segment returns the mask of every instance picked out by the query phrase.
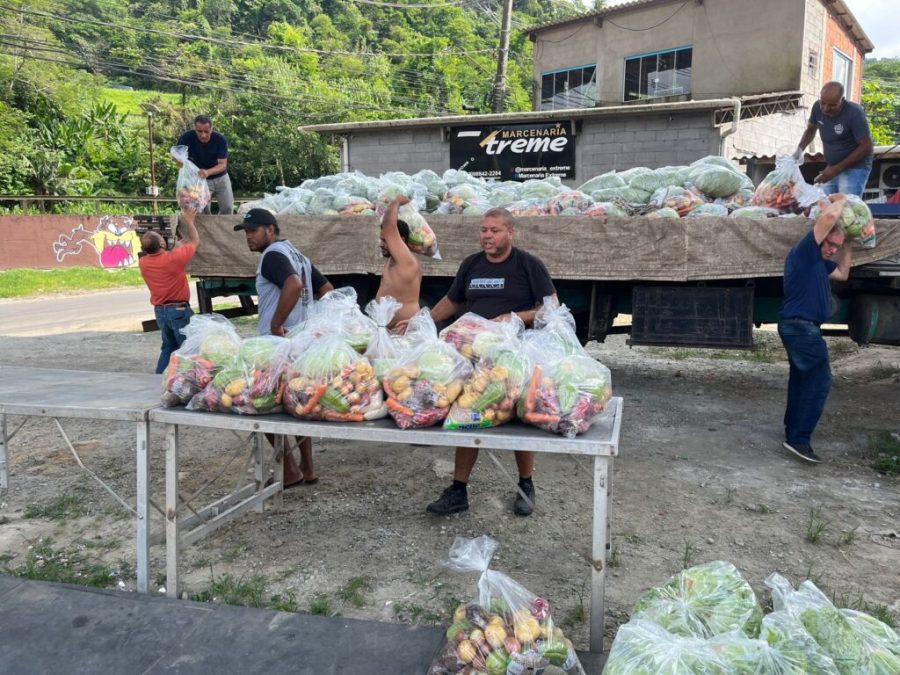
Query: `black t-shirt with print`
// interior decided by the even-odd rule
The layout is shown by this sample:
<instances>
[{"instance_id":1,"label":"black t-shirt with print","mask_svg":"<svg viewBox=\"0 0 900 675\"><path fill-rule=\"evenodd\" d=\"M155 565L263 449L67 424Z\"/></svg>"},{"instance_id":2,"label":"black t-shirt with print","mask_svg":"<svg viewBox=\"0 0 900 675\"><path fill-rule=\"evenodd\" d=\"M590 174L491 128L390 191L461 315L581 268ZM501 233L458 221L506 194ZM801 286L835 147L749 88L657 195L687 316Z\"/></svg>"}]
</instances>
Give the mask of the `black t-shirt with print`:
<instances>
[{"instance_id":1,"label":"black t-shirt with print","mask_svg":"<svg viewBox=\"0 0 900 675\"><path fill-rule=\"evenodd\" d=\"M483 251L469 256L462 263L447 295L455 303L465 304L466 310L488 319L493 319L504 314L532 309L542 302L544 297L556 293L548 271L541 260L525 251L514 247L509 257L501 263L490 262Z\"/></svg>"}]
</instances>

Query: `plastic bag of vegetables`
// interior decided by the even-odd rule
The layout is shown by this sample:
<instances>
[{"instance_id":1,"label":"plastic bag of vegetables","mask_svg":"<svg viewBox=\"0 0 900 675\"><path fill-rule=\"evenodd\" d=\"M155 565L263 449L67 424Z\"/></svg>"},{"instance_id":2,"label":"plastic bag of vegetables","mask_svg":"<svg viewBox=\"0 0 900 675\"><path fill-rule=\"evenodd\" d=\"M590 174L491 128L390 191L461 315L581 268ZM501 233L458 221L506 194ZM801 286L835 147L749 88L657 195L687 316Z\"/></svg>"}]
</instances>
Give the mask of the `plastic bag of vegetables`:
<instances>
[{"instance_id":1,"label":"plastic bag of vegetables","mask_svg":"<svg viewBox=\"0 0 900 675\"><path fill-rule=\"evenodd\" d=\"M792 674L816 673L823 675L838 675L839 671L831 658L815 641L799 621L784 610L768 613L763 619L759 638L786 657L790 658L800 664L796 669L783 671Z\"/></svg>"},{"instance_id":2,"label":"plastic bag of vegetables","mask_svg":"<svg viewBox=\"0 0 900 675\"><path fill-rule=\"evenodd\" d=\"M260 336L244 339L241 343L236 358L218 372L204 390L193 396L186 407L191 410L232 413L254 415L281 412L284 377L290 358L291 343L287 339L275 336Z\"/></svg>"},{"instance_id":3,"label":"plastic bag of vegetables","mask_svg":"<svg viewBox=\"0 0 900 675\"><path fill-rule=\"evenodd\" d=\"M287 384L284 391L283 404L288 413L302 419L348 422L360 422L385 417L387 413L382 390L373 367L367 359L356 352L336 333L329 333L313 341L298 359L292 363L287 372Z\"/></svg>"},{"instance_id":4,"label":"plastic bag of vegetables","mask_svg":"<svg viewBox=\"0 0 900 675\"><path fill-rule=\"evenodd\" d=\"M820 590L809 580L802 582L795 591L788 580L776 572L766 578L766 585L771 588L773 604L776 611L784 610L800 622L816 642L832 659L841 675L882 675L900 672L900 645L894 648L886 647L881 640L872 639L872 630L851 619L836 608ZM878 620L870 617L869 625Z\"/></svg>"},{"instance_id":5,"label":"plastic bag of vegetables","mask_svg":"<svg viewBox=\"0 0 900 675\"><path fill-rule=\"evenodd\" d=\"M593 177L578 187L579 191L589 194L599 189L618 188L624 187L628 184L621 176L614 171L612 171L601 175Z\"/></svg>"},{"instance_id":6,"label":"plastic bag of vegetables","mask_svg":"<svg viewBox=\"0 0 900 675\"><path fill-rule=\"evenodd\" d=\"M535 216L543 216L548 214L547 204L546 200L540 199L530 199L526 200L521 200L508 204L504 207L514 216L526 217Z\"/></svg>"},{"instance_id":7,"label":"plastic bag of vegetables","mask_svg":"<svg viewBox=\"0 0 900 675\"><path fill-rule=\"evenodd\" d=\"M435 234L423 215L410 204L403 204L398 211L398 219L406 223L409 227L410 232L407 246L414 253L437 260L441 259Z\"/></svg>"},{"instance_id":8,"label":"plastic bag of vegetables","mask_svg":"<svg viewBox=\"0 0 900 675\"><path fill-rule=\"evenodd\" d=\"M862 247L873 248L876 244L876 235L873 217L868 206L857 195L846 195L846 203L841 213L839 223L843 228L848 238L857 240ZM817 202L811 208L809 218L817 219L822 210Z\"/></svg>"},{"instance_id":9,"label":"plastic bag of vegetables","mask_svg":"<svg viewBox=\"0 0 900 675\"><path fill-rule=\"evenodd\" d=\"M659 189L654 192L649 201L650 205L658 209L663 208L672 208L682 217L686 215L695 208L705 203L704 199L701 194L692 188L676 187L665 187Z\"/></svg>"},{"instance_id":10,"label":"plastic bag of vegetables","mask_svg":"<svg viewBox=\"0 0 900 675\"><path fill-rule=\"evenodd\" d=\"M776 157L775 169L766 176L756 189L750 204L754 206L762 206L776 209L782 212L793 213L798 213L806 206L818 200L818 195L824 196L820 188L815 188L806 183L799 168L801 163L790 155L781 155Z\"/></svg>"},{"instance_id":11,"label":"plastic bag of vegetables","mask_svg":"<svg viewBox=\"0 0 900 675\"><path fill-rule=\"evenodd\" d=\"M400 429L429 427L442 422L449 412L450 406L461 393L464 381L471 376L472 368L468 361L449 344L440 340L428 310L422 310L411 320L406 333L413 342L413 346L398 358L397 363L384 374L383 385L387 398L388 411Z\"/></svg>"},{"instance_id":12,"label":"plastic bag of vegetables","mask_svg":"<svg viewBox=\"0 0 900 675\"><path fill-rule=\"evenodd\" d=\"M643 595L636 604L632 617L654 622L672 633L686 637L698 637L705 638L737 630L741 631L748 637L758 637L762 616L762 612L752 589L733 565L724 561L714 561L683 570L669 579L663 586L654 588Z\"/></svg>"},{"instance_id":13,"label":"plastic bag of vegetables","mask_svg":"<svg viewBox=\"0 0 900 675\"><path fill-rule=\"evenodd\" d=\"M604 671L604 675L695 675L701 673L705 675L730 675L734 673L704 639L678 636L647 620L633 618L628 623L620 626L610 651Z\"/></svg>"},{"instance_id":14,"label":"plastic bag of vegetables","mask_svg":"<svg viewBox=\"0 0 900 675\"><path fill-rule=\"evenodd\" d=\"M743 188L752 187L752 182L746 174L741 174L734 169L714 164L698 164L688 172L686 181L711 198L721 198L730 196Z\"/></svg>"},{"instance_id":15,"label":"plastic bag of vegetables","mask_svg":"<svg viewBox=\"0 0 900 675\"><path fill-rule=\"evenodd\" d=\"M441 214L461 214L473 202L482 201L486 201L486 191L483 185L465 182L452 187L446 192L440 205L436 211Z\"/></svg>"},{"instance_id":16,"label":"plastic bag of vegetables","mask_svg":"<svg viewBox=\"0 0 900 675\"><path fill-rule=\"evenodd\" d=\"M473 374L465 383L461 394L452 405L450 412L444 421L444 429L461 429L485 428L500 425L512 420L515 415L516 402L521 395L532 371L530 360L523 352L519 335L524 329L524 323L515 315L510 321L496 322L502 326L501 341L494 343L480 354Z\"/></svg>"},{"instance_id":17,"label":"plastic bag of vegetables","mask_svg":"<svg viewBox=\"0 0 900 675\"><path fill-rule=\"evenodd\" d=\"M730 218L746 218L758 220L763 220L767 218L779 216L779 212L774 209L763 207L746 206L736 209L730 213Z\"/></svg>"},{"instance_id":18,"label":"plastic bag of vegetables","mask_svg":"<svg viewBox=\"0 0 900 675\"><path fill-rule=\"evenodd\" d=\"M549 177L542 179L531 179L523 182L520 191L521 199L542 199L547 201L553 197L559 192L564 189L558 177Z\"/></svg>"},{"instance_id":19,"label":"plastic bag of vegetables","mask_svg":"<svg viewBox=\"0 0 900 675\"><path fill-rule=\"evenodd\" d=\"M641 173L634 176L629 183L630 187L653 193L660 188L681 186L683 182L681 167L663 167L661 168L652 170L646 173Z\"/></svg>"},{"instance_id":20,"label":"plastic bag of vegetables","mask_svg":"<svg viewBox=\"0 0 900 675\"><path fill-rule=\"evenodd\" d=\"M656 219L666 218L673 219L677 219L681 217L675 209L668 207L664 207L648 212L646 215L647 218Z\"/></svg>"},{"instance_id":21,"label":"plastic bag of vegetables","mask_svg":"<svg viewBox=\"0 0 900 675\"><path fill-rule=\"evenodd\" d=\"M591 198L597 202L621 200L629 204L644 205L648 203L652 195L651 192L627 186L627 187L596 190L590 194Z\"/></svg>"},{"instance_id":22,"label":"plastic bag of vegetables","mask_svg":"<svg viewBox=\"0 0 900 675\"><path fill-rule=\"evenodd\" d=\"M473 363L486 353L489 348L502 342L506 339L506 330L502 322L490 320L473 313L467 312L454 322L439 332L439 338L454 347L460 354ZM518 326L523 327L520 320Z\"/></svg>"},{"instance_id":23,"label":"plastic bag of vegetables","mask_svg":"<svg viewBox=\"0 0 900 675\"><path fill-rule=\"evenodd\" d=\"M572 645L555 623L548 600L535 595L505 574L489 569L489 563L498 545L491 537L483 536L473 539L457 537L444 564L452 570L464 573L480 572L477 602L459 605L446 632L447 642L429 669L429 675L445 675L453 673L486 673L490 675L506 675L510 673L537 675L552 666L570 675L583 675L584 671Z\"/></svg>"},{"instance_id":24,"label":"plastic bag of vegetables","mask_svg":"<svg viewBox=\"0 0 900 675\"><path fill-rule=\"evenodd\" d=\"M752 188L743 188L731 196L715 199L714 202L726 206L731 211L752 205L751 204L754 192Z\"/></svg>"},{"instance_id":25,"label":"plastic bag of vegetables","mask_svg":"<svg viewBox=\"0 0 900 675\"><path fill-rule=\"evenodd\" d=\"M402 306L400 302L390 296L386 296L368 302L364 312L373 320L376 326L376 330L366 349L364 355L372 365L375 370L376 377L381 381L385 372L394 365L401 351L398 345L397 340L388 330L397 312Z\"/></svg>"},{"instance_id":26,"label":"plastic bag of vegetables","mask_svg":"<svg viewBox=\"0 0 900 675\"><path fill-rule=\"evenodd\" d=\"M178 173L176 184L176 195L179 206L184 209L193 209L199 212L203 211L209 203L211 197L207 181L199 175L199 169L188 157L189 147L182 145L171 146L170 154L181 166Z\"/></svg>"},{"instance_id":27,"label":"plastic bag of vegetables","mask_svg":"<svg viewBox=\"0 0 900 675\"><path fill-rule=\"evenodd\" d=\"M832 664L830 669L818 669L818 663L808 658L804 650L805 644L801 642L782 642L778 644L771 644L763 639L750 639L739 631L716 636L708 640L708 646L721 660L726 666L729 673L736 675L804 675L808 673L815 673L822 675L829 673L836 675L837 671Z\"/></svg>"},{"instance_id":28,"label":"plastic bag of vegetables","mask_svg":"<svg viewBox=\"0 0 900 675\"><path fill-rule=\"evenodd\" d=\"M584 215L591 217L613 216L620 217L626 216L629 214L623 206L614 202L595 202L591 207L586 210Z\"/></svg>"},{"instance_id":29,"label":"plastic bag of vegetables","mask_svg":"<svg viewBox=\"0 0 900 675\"><path fill-rule=\"evenodd\" d=\"M707 217L719 217L721 218L728 217L729 213L728 208L723 205L714 203L705 203L707 204L702 204L689 211L685 216L686 218Z\"/></svg>"},{"instance_id":30,"label":"plastic bag of vegetables","mask_svg":"<svg viewBox=\"0 0 900 675\"><path fill-rule=\"evenodd\" d=\"M301 347L309 341L330 332L339 332L348 344L360 353L365 351L376 330L376 324L359 309L356 290L349 286L338 288L328 292L313 304L308 314L307 320L291 329L287 337L295 342L295 348Z\"/></svg>"},{"instance_id":31,"label":"plastic bag of vegetables","mask_svg":"<svg viewBox=\"0 0 900 675\"><path fill-rule=\"evenodd\" d=\"M202 314L193 316L188 324L182 331L186 337L181 347L172 354L163 377L164 391L161 400L165 406L170 407L187 404L193 396L205 388L219 370L231 362L237 355L241 341L230 321L218 314Z\"/></svg>"},{"instance_id":32,"label":"plastic bag of vegetables","mask_svg":"<svg viewBox=\"0 0 900 675\"><path fill-rule=\"evenodd\" d=\"M363 197L350 195L345 206L339 210L339 215L345 216L366 215L375 215L375 205L371 202Z\"/></svg>"},{"instance_id":33,"label":"plastic bag of vegetables","mask_svg":"<svg viewBox=\"0 0 900 675\"><path fill-rule=\"evenodd\" d=\"M553 296L546 296L534 319L534 331L530 331L529 343L526 348L540 350L547 346L555 353L570 354L578 354L583 352L583 348L577 337L575 320L567 306L558 302Z\"/></svg>"},{"instance_id":34,"label":"plastic bag of vegetables","mask_svg":"<svg viewBox=\"0 0 900 675\"><path fill-rule=\"evenodd\" d=\"M567 190L559 193L548 201L548 211L550 215L583 215L594 203L590 196L582 192L575 190Z\"/></svg>"}]
</instances>

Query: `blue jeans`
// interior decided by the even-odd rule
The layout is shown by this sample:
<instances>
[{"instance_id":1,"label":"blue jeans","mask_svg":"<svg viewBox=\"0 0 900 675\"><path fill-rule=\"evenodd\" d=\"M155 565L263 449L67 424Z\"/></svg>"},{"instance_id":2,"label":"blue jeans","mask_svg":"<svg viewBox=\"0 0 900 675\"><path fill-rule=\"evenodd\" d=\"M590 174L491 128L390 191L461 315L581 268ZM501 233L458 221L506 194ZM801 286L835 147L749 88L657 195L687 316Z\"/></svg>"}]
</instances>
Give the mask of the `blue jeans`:
<instances>
[{"instance_id":1,"label":"blue jeans","mask_svg":"<svg viewBox=\"0 0 900 675\"><path fill-rule=\"evenodd\" d=\"M778 332L789 357L790 369L786 409L784 419L786 441L795 446L808 446L813 432L822 414L832 383L832 379L827 348L819 327L811 323L790 319L781 319L778 324Z\"/></svg>"},{"instance_id":2,"label":"blue jeans","mask_svg":"<svg viewBox=\"0 0 900 675\"><path fill-rule=\"evenodd\" d=\"M156 320L161 333L162 345L156 369L157 374L163 373L168 365L171 354L180 347L185 340L185 336L181 333L181 329L187 326L193 313L190 307L186 303L182 306L177 307L171 306L158 306L154 308Z\"/></svg>"},{"instance_id":3,"label":"blue jeans","mask_svg":"<svg viewBox=\"0 0 900 675\"><path fill-rule=\"evenodd\" d=\"M839 174L828 182L821 184L822 188L827 195L838 193L847 194L852 194L861 197L871 170L871 166L863 166L848 169Z\"/></svg>"}]
</instances>

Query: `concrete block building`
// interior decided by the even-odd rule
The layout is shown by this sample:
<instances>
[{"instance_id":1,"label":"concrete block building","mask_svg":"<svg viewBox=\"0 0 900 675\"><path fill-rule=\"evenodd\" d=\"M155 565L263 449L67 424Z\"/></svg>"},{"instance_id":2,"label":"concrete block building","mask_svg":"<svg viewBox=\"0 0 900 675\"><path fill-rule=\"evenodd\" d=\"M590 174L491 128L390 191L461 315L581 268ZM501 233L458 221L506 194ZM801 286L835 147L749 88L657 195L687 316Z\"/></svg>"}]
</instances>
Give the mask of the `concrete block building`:
<instances>
[{"instance_id":1,"label":"concrete block building","mask_svg":"<svg viewBox=\"0 0 900 675\"><path fill-rule=\"evenodd\" d=\"M822 84L833 79L844 82L848 100L860 99L862 61L874 47L842 0L631 0L561 21L530 28L529 35L534 44L534 109L522 112L316 125L305 129L330 134L341 141L343 168L373 175L392 170L402 171L465 169L489 178L521 180L555 174L572 186L611 169L622 170L639 165L655 167L688 163L710 153L737 160L770 155L796 145Z\"/></svg>"}]
</instances>

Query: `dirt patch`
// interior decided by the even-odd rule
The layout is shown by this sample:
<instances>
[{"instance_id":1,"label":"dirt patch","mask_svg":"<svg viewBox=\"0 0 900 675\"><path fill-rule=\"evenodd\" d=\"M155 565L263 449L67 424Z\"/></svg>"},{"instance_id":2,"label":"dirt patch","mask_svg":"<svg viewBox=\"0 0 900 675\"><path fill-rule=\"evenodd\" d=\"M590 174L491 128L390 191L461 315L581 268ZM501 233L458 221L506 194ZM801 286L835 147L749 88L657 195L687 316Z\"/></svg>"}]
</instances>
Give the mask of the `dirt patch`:
<instances>
[{"instance_id":1,"label":"dirt patch","mask_svg":"<svg viewBox=\"0 0 900 675\"><path fill-rule=\"evenodd\" d=\"M807 467L789 458L780 447L787 367L776 335L760 331L757 351L747 354L640 348L629 349L620 336L589 350L612 369L615 391L625 399L621 454L614 467L612 558L607 590L609 636L625 620L640 594L686 565L723 558L735 564L764 598L763 578L776 569L795 582L811 577L839 598L861 598L899 615L896 524L900 518L900 480L872 471L866 451L869 432L900 432L900 349L858 349L847 340L831 339L836 383L814 442L825 464ZM210 590L213 580L264 578L266 596L278 595L297 608L386 621L444 621L452 604L475 593L475 578L447 575L438 565L456 536L492 535L502 544L493 565L551 601L579 648L587 648L587 626L580 606L588 603L591 495L591 462L539 455L536 473L538 511L528 519L511 514L512 489L490 460L483 456L472 477L469 515L434 519L423 508L448 483L452 470L452 449L316 441L314 445L320 484L285 492L284 509L246 516L184 552L185 581L191 594ZM78 468L50 420L30 420L11 443L11 489L0 497L0 561L19 568L42 536L52 538L56 547L74 547L120 570L135 558L130 517ZM158 348L158 334L89 332L32 338L0 337L0 364L134 372L152 371ZM133 436L127 425L63 421L86 462L121 494L134 497ZM232 461L224 475L207 494L211 498L230 489L242 464L241 441L230 433L190 429L183 434L183 487L189 493ZM56 520L25 516L29 506L53 504L62 495L74 495L75 515ZM163 502L164 460L161 427L152 429L153 501ZM164 547L153 547L151 578L163 583ZM827 523L818 543L807 541L811 515ZM501 461L513 472L512 457L500 455Z\"/></svg>"}]
</instances>

